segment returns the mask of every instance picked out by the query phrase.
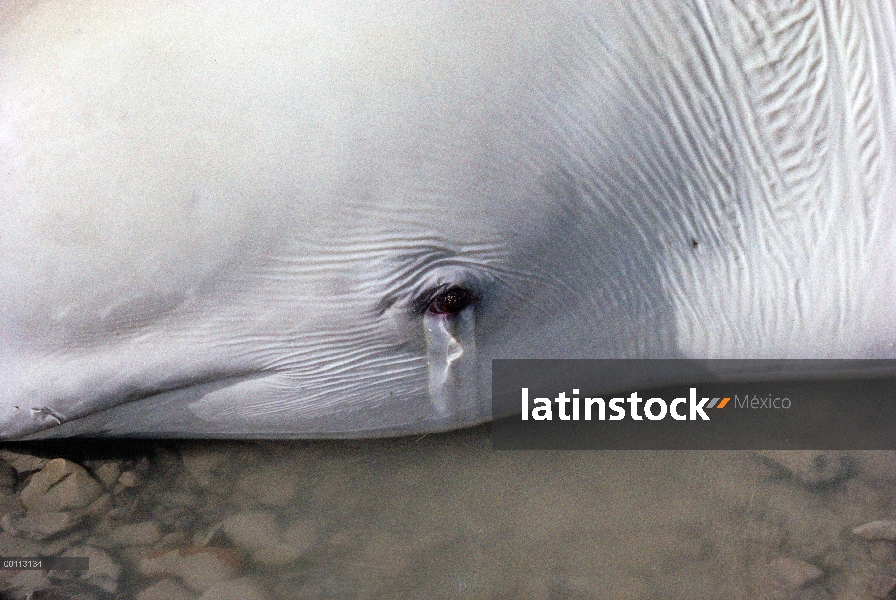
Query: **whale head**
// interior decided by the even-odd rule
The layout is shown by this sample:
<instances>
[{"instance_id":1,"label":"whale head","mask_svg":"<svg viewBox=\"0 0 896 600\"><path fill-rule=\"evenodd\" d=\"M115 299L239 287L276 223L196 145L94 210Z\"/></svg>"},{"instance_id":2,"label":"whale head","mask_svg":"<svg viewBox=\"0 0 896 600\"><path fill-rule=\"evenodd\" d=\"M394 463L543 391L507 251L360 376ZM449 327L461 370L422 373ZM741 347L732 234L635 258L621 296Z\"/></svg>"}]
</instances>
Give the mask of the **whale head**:
<instances>
[{"instance_id":1,"label":"whale head","mask_svg":"<svg viewBox=\"0 0 896 600\"><path fill-rule=\"evenodd\" d=\"M795 128L776 142L763 115L761 72L725 78L719 69L756 50L743 39L712 60L703 60L723 29L704 27L707 16L654 3L559 8L532 2L509 7L387 3L335 9L323 3L51 3L21 8L0 31L0 436L135 435L298 437L381 435L447 429L490 419L490 365L495 358L803 357L886 355L893 352L893 227L884 183L861 196L862 169L843 171L847 151L831 129L822 161L779 170L794 148L820 147L810 130Z\"/></svg>"}]
</instances>

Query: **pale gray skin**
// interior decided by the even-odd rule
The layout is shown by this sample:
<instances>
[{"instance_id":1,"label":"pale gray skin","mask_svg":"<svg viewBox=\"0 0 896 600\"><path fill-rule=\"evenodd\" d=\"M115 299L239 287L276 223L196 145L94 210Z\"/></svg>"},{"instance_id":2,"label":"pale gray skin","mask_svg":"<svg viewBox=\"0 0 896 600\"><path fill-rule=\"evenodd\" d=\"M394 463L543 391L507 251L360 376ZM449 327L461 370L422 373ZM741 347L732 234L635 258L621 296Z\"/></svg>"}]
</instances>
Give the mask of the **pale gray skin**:
<instances>
[{"instance_id":1,"label":"pale gray skin","mask_svg":"<svg viewBox=\"0 0 896 600\"><path fill-rule=\"evenodd\" d=\"M749 2L409 2L96 1L9 4L0 9L0 438L81 434L219 437L312 437L386 435L447 429L489 419L490 359L524 357L896 357L896 108L896 16L891 2L808 3L764 9ZM425 304L438 286L463 286L476 300L456 315L435 315ZM433 384L440 343L457 359L444 387Z\"/></svg>"}]
</instances>

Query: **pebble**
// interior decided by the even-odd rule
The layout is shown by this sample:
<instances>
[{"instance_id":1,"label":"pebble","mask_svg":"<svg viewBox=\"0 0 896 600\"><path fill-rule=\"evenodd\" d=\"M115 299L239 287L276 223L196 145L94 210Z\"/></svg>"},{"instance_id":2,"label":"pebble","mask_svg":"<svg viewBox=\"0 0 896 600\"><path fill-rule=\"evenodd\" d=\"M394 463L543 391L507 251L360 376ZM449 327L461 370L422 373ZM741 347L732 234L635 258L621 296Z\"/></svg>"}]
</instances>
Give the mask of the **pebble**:
<instances>
[{"instance_id":1,"label":"pebble","mask_svg":"<svg viewBox=\"0 0 896 600\"><path fill-rule=\"evenodd\" d=\"M200 600L269 600L270 598L255 581L247 577L219 583L211 587L201 595Z\"/></svg>"},{"instance_id":2,"label":"pebble","mask_svg":"<svg viewBox=\"0 0 896 600\"><path fill-rule=\"evenodd\" d=\"M45 545L34 541L24 539L7 532L2 532L0 535L0 556L7 556L31 557L51 554L45 551Z\"/></svg>"},{"instance_id":3,"label":"pebble","mask_svg":"<svg viewBox=\"0 0 896 600\"><path fill-rule=\"evenodd\" d=\"M121 472L120 464L116 461L109 461L101 464L96 468L93 471L97 478L106 488L110 488L117 482Z\"/></svg>"},{"instance_id":4,"label":"pebble","mask_svg":"<svg viewBox=\"0 0 896 600\"><path fill-rule=\"evenodd\" d=\"M896 566L896 544L887 540L868 540L865 545L867 549L869 558L874 562L881 564L891 564Z\"/></svg>"},{"instance_id":5,"label":"pebble","mask_svg":"<svg viewBox=\"0 0 896 600\"><path fill-rule=\"evenodd\" d=\"M218 583L235 578L239 568L240 558L231 550L224 548L208 547L204 548L188 547L148 556L138 562L138 570L145 576L164 575L178 577L186 587L197 592L203 592Z\"/></svg>"},{"instance_id":6,"label":"pebble","mask_svg":"<svg viewBox=\"0 0 896 600\"><path fill-rule=\"evenodd\" d=\"M869 591L874 599L891 600L896 594L896 578L891 574L882 574L875 579L869 587Z\"/></svg>"},{"instance_id":7,"label":"pebble","mask_svg":"<svg viewBox=\"0 0 896 600\"><path fill-rule=\"evenodd\" d=\"M121 473L118 479L118 484L126 488L131 488L136 487L140 485L141 481L140 475L134 471L129 470Z\"/></svg>"},{"instance_id":8,"label":"pebble","mask_svg":"<svg viewBox=\"0 0 896 600\"><path fill-rule=\"evenodd\" d=\"M823 572L817 567L804 561L791 557L782 557L773 561L770 565L772 571L780 583L782 583L786 588L794 590L806 587L817 581L823 576Z\"/></svg>"},{"instance_id":9,"label":"pebble","mask_svg":"<svg viewBox=\"0 0 896 600\"><path fill-rule=\"evenodd\" d=\"M896 481L896 451L892 450L880 450L874 451L869 450L856 452L861 465L861 471L864 476L874 479L891 482Z\"/></svg>"},{"instance_id":10,"label":"pebble","mask_svg":"<svg viewBox=\"0 0 896 600\"><path fill-rule=\"evenodd\" d=\"M851 531L857 537L868 540L879 540L896 541L896 521L881 520L869 522L855 528Z\"/></svg>"},{"instance_id":11,"label":"pebble","mask_svg":"<svg viewBox=\"0 0 896 600\"><path fill-rule=\"evenodd\" d=\"M21 504L16 494L12 493L6 493L0 492L0 515L10 513L19 513L24 512L24 508Z\"/></svg>"},{"instance_id":12,"label":"pebble","mask_svg":"<svg viewBox=\"0 0 896 600\"><path fill-rule=\"evenodd\" d=\"M98 516L106 513L112 509L112 501L110 493L104 493L82 510L85 514L93 516Z\"/></svg>"},{"instance_id":13,"label":"pebble","mask_svg":"<svg viewBox=\"0 0 896 600\"><path fill-rule=\"evenodd\" d=\"M111 594L100 588L91 584L77 580L66 580L62 581L56 580L51 587L45 588L34 592L25 598L25 600L117 600L119 596Z\"/></svg>"},{"instance_id":14,"label":"pebble","mask_svg":"<svg viewBox=\"0 0 896 600\"><path fill-rule=\"evenodd\" d=\"M565 583L562 594L574 598L612 598L616 600L637 600L650 597L650 592L645 584L632 577L609 577L605 575L591 575L589 576L576 576L568 578ZM529 593L537 593L534 589Z\"/></svg>"},{"instance_id":15,"label":"pebble","mask_svg":"<svg viewBox=\"0 0 896 600\"><path fill-rule=\"evenodd\" d=\"M48 463L50 459L33 456L29 454L21 453L3 449L5 450L0 450L0 459L11 465L18 473L25 473L42 469Z\"/></svg>"},{"instance_id":16,"label":"pebble","mask_svg":"<svg viewBox=\"0 0 896 600\"><path fill-rule=\"evenodd\" d=\"M71 572L63 571L50 573L58 573L64 576L70 573L79 573L81 578L93 585L113 594L118 593L118 582L121 572L121 568L109 554L98 548L87 545L81 545L70 549L61 555L68 557L87 557L89 561L89 571L85 572Z\"/></svg>"},{"instance_id":17,"label":"pebble","mask_svg":"<svg viewBox=\"0 0 896 600\"><path fill-rule=\"evenodd\" d=\"M188 536L186 532L182 531L174 531L163 536L156 545L158 547L181 547L186 545L188 541Z\"/></svg>"},{"instance_id":18,"label":"pebble","mask_svg":"<svg viewBox=\"0 0 896 600\"><path fill-rule=\"evenodd\" d=\"M278 526L273 514L262 511L254 511L236 515L221 523L221 529L236 546L246 550L254 562L268 566L277 566L293 562L303 555L313 545L315 538L312 527L306 521L299 521L284 531Z\"/></svg>"},{"instance_id":19,"label":"pebble","mask_svg":"<svg viewBox=\"0 0 896 600\"><path fill-rule=\"evenodd\" d=\"M173 579L165 579L143 590L136 595L136 600L194 600L196 596Z\"/></svg>"},{"instance_id":20,"label":"pebble","mask_svg":"<svg viewBox=\"0 0 896 600\"><path fill-rule=\"evenodd\" d=\"M184 467L194 480L203 487L209 487L214 480L214 472L231 458L232 452L209 446L191 444L182 446L179 450Z\"/></svg>"},{"instance_id":21,"label":"pebble","mask_svg":"<svg viewBox=\"0 0 896 600\"><path fill-rule=\"evenodd\" d=\"M157 542L161 537L161 531L159 525L153 521L142 522L122 525L115 528L110 532L108 538L113 543L122 546L128 546L151 545Z\"/></svg>"},{"instance_id":22,"label":"pebble","mask_svg":"<svg viewBox=\"0 0 896 600\"><path fill-rule=\"evenodd\" d=\"M851 475L852 465L849 455L843 452L808 450L764 450L756 452L760 457L782 469L802 483L810 487L820 487L843 481Z\"/></svg>"},{"instance_id":23,"label":"pebble","mask_svg":"<svg viewBox=\"0 0 896 600\"><path fill-rule=\"evenodd\" d=\"M280 507L285 506L295 498L300 478L300 473L294 469L290 469L289 465L284 463L277 463L268 465L263 465L257 469L247 469L238 480L238 488L244 493L258 501L262 505L272 507Z\"/></svg>"},{"instance_id":24,"label":"pebble","mask_svg":"<svg viewBox=\"0 0 896 600\"><path fill-rule=\"evenodd\" d=\"M0 526L5 531L17 536L21 536L40 541L45 540L72 529L83 520L83 514L74 513L65 511L56 511L39 513L29 512L23 516L7 513L0 519Z\"/></svg>"},{"instance_id":25,"label":"pebble","mask_svg":"<svg viewBox=\"0 0 896 600\"><path fill-rule=\"evenodd\" d=\"M52 459L40 471L32 475L25 488L21 491L20 500L25 507L34 512L54 512L87 506L102 493L102 486L83 467L65 459Z\"/></svg>"},{"instance_id":26,"label":"pebble","mask_svg":"<svg viewBox=\"0 0 896 600\"><path fill-rule=\"evenodd\" d=\"M43 556L54 556L59 555L66 550L76 545L85 543L84 539L86 532L84 529L77 529L61 537L43 542Z\"/></svg>"},{"instance_id":27,"label":"pebble","mask_svg":"<svg viewBox=\"0 0 896 600\"><path fill-rule=\"evenodd\" d=\"M46 572L38 570L21 570L10 580L8 586L17 593L26 597L35 591L43 589L50 588L53 584L47 577Z\"/></svg>"},{"instance_id":28,"label":"pebble","mask_svg":"<svg viewBox=\"0 0 896 600\"><path fill-rule=\"evenodd\" d=\"M189 492L185 491L172 490L161 495L159 499L160 503L167 506L178 507L194 507L199 501L197 496Z\"/></svg>"},{"instance_id":29,"label":"pebble","mask_svg":"<svg viewBox=\"0 0 896 600\"><path fill-rule=\"evenodd\" d=\"M11 492L16 482L16 470L8 463L0 460L0 490L8 491Z\"/></svg>"}]
</instances>

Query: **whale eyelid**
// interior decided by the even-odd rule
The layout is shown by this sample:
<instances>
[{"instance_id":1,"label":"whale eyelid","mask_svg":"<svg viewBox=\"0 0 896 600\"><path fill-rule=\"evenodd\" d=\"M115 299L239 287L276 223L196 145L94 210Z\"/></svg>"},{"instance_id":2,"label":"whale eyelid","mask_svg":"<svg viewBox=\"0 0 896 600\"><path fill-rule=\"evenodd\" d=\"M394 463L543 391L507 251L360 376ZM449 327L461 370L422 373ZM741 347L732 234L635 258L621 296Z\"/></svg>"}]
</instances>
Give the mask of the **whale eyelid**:
<instances>
[{"instance_id":1,"label":"whale eyelid","mask_svg":"<svg viewBox=\"0 0 896 600\"><path fill-rule=\"evenodd\" d=\"M477 294L467 286L461 285L454 283L447 283L435 287L427 291L416 300L414 302L414 312L419 315L422 315L429 311L433 303L442 295L455 290L463 293L468 301L465 305L465 307L475 302L478 298ZM439 313L442 314L455 314L453 313Z\"/></svg>"},{"instance_id":2,"label":"whale eyelid","mask_svg":"<svg viewBox=\"0 0 896 600\"><path fill-rule=\"evenodd\" d=\"M479 297L470 286L454 283L445 283L426 290L415 299L410 302L411 312L417 315L423 315L428 311L433 301L440 295L452 289L462 290L470 299L470 303L475 302ZM377 305L375 309L376 316L381 316L391 308L400 302L399 297L393 294L382 299Z\"/></svg>"},{"instance_id":3,"label":"whale eyelid","mask_svg":"<svg viewBox=\"0 0 896 600\"><path fill-rule=\"evenodd\" d=\"M474 299L472 293L463 288L455 287L447 290L436 297L429 306L428 310L434 314L447 315L455 315L462 312L473 303Z\"/></svg>"},{"instance_id":4,"label":"whale eyelid","mask_svg":"<svg viewBox=\"0 0 896 600\"><path fill-rule=\"evenodd\" d=\"M414 313L421 315L427 311L431 303L437 295L451 287L451 284L442 284L426 290L414 300L412 304Z\"/></svg>"}]
</instances>

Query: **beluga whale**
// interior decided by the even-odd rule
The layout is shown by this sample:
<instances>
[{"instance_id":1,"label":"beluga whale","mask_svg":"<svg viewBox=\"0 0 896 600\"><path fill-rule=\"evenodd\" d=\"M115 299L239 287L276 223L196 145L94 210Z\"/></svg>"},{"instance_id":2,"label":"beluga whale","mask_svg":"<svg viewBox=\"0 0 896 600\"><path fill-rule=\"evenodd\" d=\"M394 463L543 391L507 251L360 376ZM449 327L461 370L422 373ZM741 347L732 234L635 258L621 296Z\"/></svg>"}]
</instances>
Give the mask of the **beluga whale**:
<instances>
[{"instance_id":1,"label":"beluga whale","mask_svg":"<svg viewBox=\"0 0 896 600\"><path fill-rule=\"evenodd\" d=\"M491 360L500 358L896 358L896 9L892 3L613 0L597 2L522 0L509 3L382 0L352 3L232 0L41 0L0 6L0 440L77 436L296 438L386 436L453 429L489 420Z\"/></svg>"}]
</instances>

